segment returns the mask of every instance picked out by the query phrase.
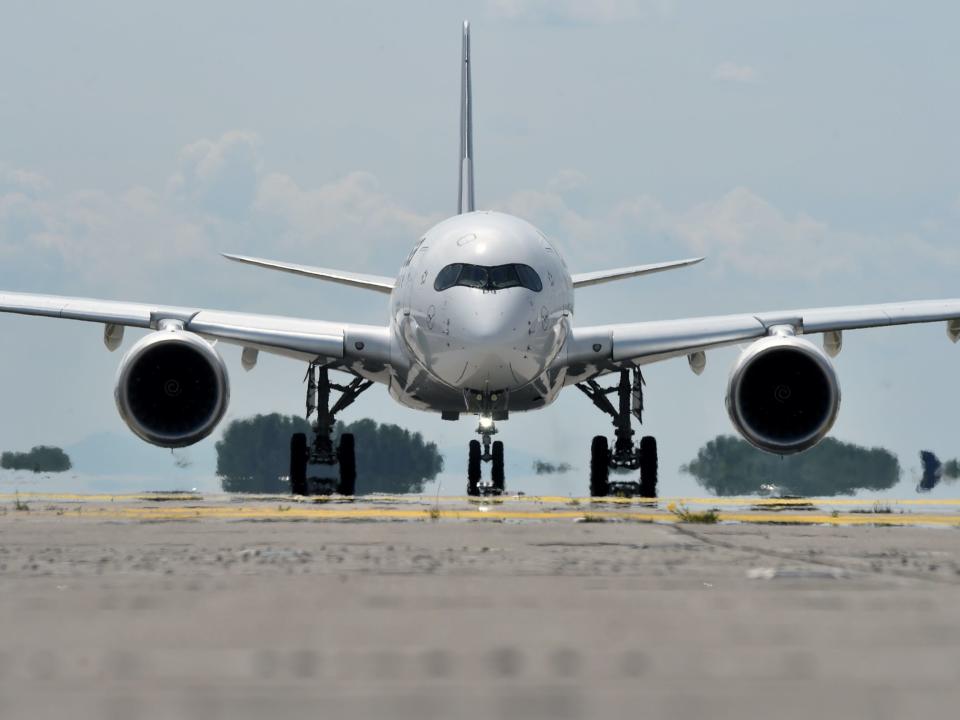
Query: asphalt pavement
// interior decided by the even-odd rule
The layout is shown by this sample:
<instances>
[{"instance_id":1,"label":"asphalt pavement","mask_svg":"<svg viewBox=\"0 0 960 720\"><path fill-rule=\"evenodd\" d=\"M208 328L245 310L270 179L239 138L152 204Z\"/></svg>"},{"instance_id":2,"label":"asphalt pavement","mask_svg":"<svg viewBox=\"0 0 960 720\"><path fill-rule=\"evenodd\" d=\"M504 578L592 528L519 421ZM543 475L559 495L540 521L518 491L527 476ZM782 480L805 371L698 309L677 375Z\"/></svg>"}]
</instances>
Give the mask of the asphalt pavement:
<instances>
[{"instance_id":1,"label":"asphalt pavement","mask_svg":"<svg viewBox=\"0 0 960 720\"><path fill-rule=\"evenodd\" d=\"M698 499L594 504L562 498L472 502L461 498L374 498L353 503L219 496L59 496L0 497L0 719L27 718L549 718L666 717L672 718L953 717L960 702L960 511L956 504L925 510L897 504L832 509L817 503L784 507L746 503L721 507L717 524L681 522L678 510L709 510ZM778 522L730 522L725 512L779 516ZM954 519L894 524L897 515Z\"/></svg>"}]
</instances>

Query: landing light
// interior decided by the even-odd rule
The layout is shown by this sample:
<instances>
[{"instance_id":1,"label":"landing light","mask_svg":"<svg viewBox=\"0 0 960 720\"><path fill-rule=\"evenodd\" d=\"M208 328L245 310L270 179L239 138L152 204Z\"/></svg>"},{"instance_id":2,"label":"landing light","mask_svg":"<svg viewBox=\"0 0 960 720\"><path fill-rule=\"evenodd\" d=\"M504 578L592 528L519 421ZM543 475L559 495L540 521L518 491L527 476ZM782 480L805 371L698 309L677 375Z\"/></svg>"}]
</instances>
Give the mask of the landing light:
<instances>
[{"instance_id":1,"label":"landing light","mask_svg":"<svg viewBox=\"0 0 960 720\"><path fill-rule=\"evenodd\" d=\"M488 429L493 427L494 422L492 416L488 415L480 415L479 422L481 428Z\"/></svg>"}]
</instances>

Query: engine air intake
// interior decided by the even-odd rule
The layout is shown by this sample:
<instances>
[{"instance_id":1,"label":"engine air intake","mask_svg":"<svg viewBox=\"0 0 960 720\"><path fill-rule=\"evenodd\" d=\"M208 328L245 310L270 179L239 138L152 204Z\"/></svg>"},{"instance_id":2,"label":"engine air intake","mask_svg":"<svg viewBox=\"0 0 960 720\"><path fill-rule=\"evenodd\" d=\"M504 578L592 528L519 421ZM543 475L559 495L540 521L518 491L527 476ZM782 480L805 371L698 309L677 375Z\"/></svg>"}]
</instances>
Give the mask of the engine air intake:
<instances>
[{"instance_id":1,"label":"engine air intake","mask_svg":"<svg viewBox=\"0 0 960 720\"><path fill-rule=\"evenodd\" d=\"M793 454L814 446L827 434L835 421L840 401L840 389L833 366L823 351L805 339L788 336L777 336L758 341L744 351L734 366L728 386L727 407L732 422L745 439L758 448L778 454Z\"/></svg>"},{"instance_id":2,"label":"engine air intake","mask_svg":"<svg viewBox=\"0 0 960 720\"><path fill-rule=\"evenodd\" d=\"M227 408L229 391L226 369L220 356L211 345L197 335L181 331L160 331L147 336L134 346L123 360L118 373L116 392L118 410L133 432L148 442L164 447L181 447L195 443L210 434L222 418Z\"/></svg>"}]
</instances>

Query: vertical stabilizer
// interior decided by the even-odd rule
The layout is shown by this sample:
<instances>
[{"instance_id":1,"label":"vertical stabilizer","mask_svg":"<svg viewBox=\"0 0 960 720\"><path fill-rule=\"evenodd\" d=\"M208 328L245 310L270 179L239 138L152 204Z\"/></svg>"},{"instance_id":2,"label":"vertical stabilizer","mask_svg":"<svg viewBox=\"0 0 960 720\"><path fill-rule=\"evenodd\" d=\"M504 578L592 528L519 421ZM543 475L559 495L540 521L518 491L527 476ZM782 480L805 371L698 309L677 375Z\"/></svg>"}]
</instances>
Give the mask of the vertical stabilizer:
<instances>
[{"instance_id":1,"label":"vertical stabilizer","mask_svg":"<svg viewBox=\"0 0 960 720\"><path fill-rule=\"evenodd\" d=\"M460 146L460 162L458 208L458 213L471 212L475 210L473 155L472 92L471 81L470 54L470 29L469 22L465 21L463 25L461 68Z\"/></svg>"}]
</instances>

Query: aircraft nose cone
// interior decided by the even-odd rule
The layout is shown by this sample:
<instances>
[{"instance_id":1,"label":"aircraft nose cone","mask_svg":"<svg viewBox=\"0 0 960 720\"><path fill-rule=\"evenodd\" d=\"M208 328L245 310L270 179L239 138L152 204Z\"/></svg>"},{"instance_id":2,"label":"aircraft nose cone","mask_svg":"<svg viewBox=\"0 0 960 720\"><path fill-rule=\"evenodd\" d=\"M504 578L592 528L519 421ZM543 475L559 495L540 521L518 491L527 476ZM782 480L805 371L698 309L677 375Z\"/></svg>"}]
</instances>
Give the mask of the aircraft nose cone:
<instances>
[{"instance_id":1,"label":"aircraft nose cone","mask_svg":"<svg viewBox=\"0 0 960 720\"><path fill-rule=\"evenodd\" d=\"M453 288L463 296L452 299L442 308L436 308L434 317L430 321L441 334L426 338L429 351L426 364L429 370L445 383L461 389L511 390L525 385L540 375L553 356L551 349L555 343L543 343L548 326L541 318L541 307L525 292L510 290L483 293L467 288Z\"/></svg>"},{"instance_id":2,"label":"aircraft nose cone","mask_svg":"<svg viewBox=\"0 0 960 720\"><path fill-rule=\"evenodd\" d=\"M519 306L512 307L507 304L495 301L488 303L477 303L458 317L457 337L463 342L471 344L479 348L501 345L514 338L521 323L526 326L526 321L522 316L523 308Z\"/></svg>"}]
</instances>

